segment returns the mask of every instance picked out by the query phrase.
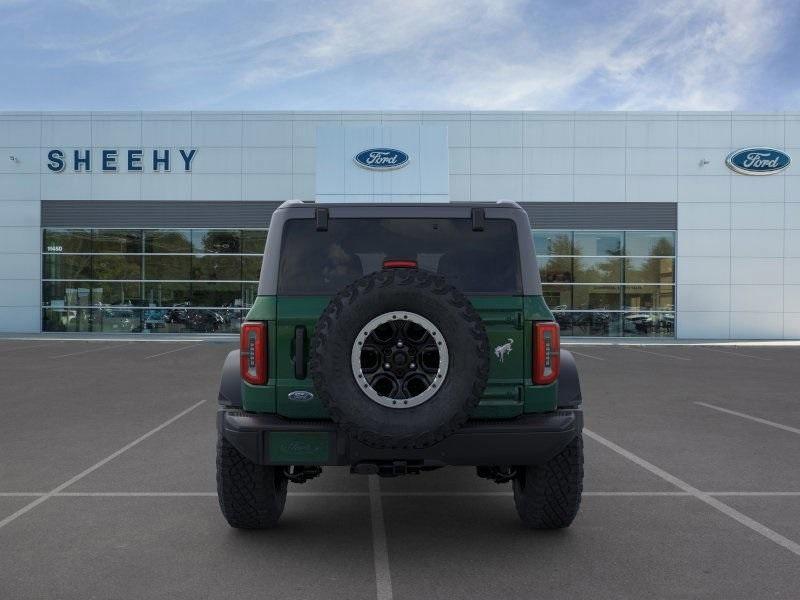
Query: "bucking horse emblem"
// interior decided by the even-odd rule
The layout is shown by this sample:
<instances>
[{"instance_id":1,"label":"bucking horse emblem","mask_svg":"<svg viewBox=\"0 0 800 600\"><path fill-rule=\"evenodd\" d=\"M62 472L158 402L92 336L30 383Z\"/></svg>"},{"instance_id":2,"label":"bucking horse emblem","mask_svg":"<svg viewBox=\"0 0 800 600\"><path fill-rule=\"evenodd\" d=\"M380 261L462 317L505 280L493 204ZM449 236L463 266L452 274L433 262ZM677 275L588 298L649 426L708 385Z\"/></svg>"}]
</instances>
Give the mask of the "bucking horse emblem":
<instances>
[{"instance_id":1,"label":"bucking horse emblem","mask_svg":"<svg viewBox=\"0 0 800 600\"><path fill-rule=\"evenodd\" d=\"M498 346L493 350L500 363L504 362L505 357L512 351L513 340L512 338L508 338L506 343Z\"/></svg>"}]
</instances>

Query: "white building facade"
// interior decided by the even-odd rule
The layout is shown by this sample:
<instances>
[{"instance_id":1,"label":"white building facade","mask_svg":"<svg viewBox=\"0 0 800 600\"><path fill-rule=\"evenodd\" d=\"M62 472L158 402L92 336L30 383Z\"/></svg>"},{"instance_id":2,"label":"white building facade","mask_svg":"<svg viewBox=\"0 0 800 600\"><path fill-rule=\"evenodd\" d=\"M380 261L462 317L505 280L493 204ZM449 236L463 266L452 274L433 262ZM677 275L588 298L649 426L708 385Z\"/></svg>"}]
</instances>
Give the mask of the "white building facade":
<instances>
[{"instance_id":1,"label":"white building facade","mask_svg":"<svg viewBox=\"0 0 800 600\"><path fill-rule=\"evenodd\" d=\"M513 200L530 213L547 298L567 335L696 339L800 339L800 165L787 163L800 153L800 113L660 112L451 112L67 113L0 112L0 332L234 332L254 295L261 250L270 212L283 200L404 202ZM397 149L407 156L407 165L382 172L366 169L352 159L358 152L378 148ZM733 170L725 161L729 154L752 148L778 169Z\"/></svg>"}]
</instances>

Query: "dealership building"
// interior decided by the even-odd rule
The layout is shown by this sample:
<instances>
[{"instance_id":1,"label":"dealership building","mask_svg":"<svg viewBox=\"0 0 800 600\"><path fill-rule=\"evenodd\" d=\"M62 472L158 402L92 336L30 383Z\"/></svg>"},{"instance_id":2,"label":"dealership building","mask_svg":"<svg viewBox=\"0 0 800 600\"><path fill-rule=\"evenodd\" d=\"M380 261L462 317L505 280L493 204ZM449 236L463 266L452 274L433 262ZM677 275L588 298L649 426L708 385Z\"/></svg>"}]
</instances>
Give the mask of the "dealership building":
<instances>
[{"instance_id":1,"label":"dealership building","mask_svg":"<svg viewBox=\"0 0 800 600\"><path fill-rule=\"evenodd\" d=\"M271 212L282 202L293 199L323 202L519 202L530 216L545 296L567 337L710 339L800 339L800 166L790 162L800 151L800 113L660 112L0 112L0 332L174 333L234 332L253 301Z\"/></svg>"}]
</instances>

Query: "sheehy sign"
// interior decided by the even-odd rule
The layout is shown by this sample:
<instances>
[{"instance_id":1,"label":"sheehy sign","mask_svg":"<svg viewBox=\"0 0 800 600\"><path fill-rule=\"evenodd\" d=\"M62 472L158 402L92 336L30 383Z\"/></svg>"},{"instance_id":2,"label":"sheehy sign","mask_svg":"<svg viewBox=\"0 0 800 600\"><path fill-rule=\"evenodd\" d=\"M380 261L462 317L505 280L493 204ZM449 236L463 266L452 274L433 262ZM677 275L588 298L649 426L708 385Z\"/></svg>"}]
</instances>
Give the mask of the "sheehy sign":
<instances>
[{"instance_id":1,"label":"sheehy sign","mask_svg":"<svg viewBox=\"0 0 800 600\"><path fill-rule=\"evenodd\" d=\"M129 149L121 151L117 149L77 149L69 151L57 148L48 150L47 157L47 167L51 172L58 173L68 170L75 173L96 171L110 173L122 171L127 172L142 172L146 170L154 172L169 172L174 171L187 172L191 171L191 166L197 152L197 148L161 149L155 149L146 152L141 149Z\"/></svg>"}]
</instances>

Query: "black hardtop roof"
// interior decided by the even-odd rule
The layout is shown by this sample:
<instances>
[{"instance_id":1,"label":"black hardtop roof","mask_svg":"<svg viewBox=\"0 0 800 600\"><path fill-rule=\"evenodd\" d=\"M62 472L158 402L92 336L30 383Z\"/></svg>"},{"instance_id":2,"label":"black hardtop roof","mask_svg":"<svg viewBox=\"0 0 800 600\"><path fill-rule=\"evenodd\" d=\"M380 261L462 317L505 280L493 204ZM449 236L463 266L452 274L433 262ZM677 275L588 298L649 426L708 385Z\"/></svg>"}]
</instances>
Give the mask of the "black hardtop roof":
<instances>
[{"instance_id":1,"label":"black hardtop roof","mask_svg":"<svg viewBox=\"0 0 800 600\"><path fill-rule=\"evenodd\" d=\"M509 219L515 222L517 233L524 295L541 295L541 286L528 213L517 203L510 201L484 202L390 203L368 203L314 202L294 200L282 203L272 214L258 290L259 295L273 295L277 293L278 273L284 226L289 219L318 219L324 210L323 222L328 219L351 218L474 218L473 209L482 209L480 219Z\"/></svg>"}]
</instances>

